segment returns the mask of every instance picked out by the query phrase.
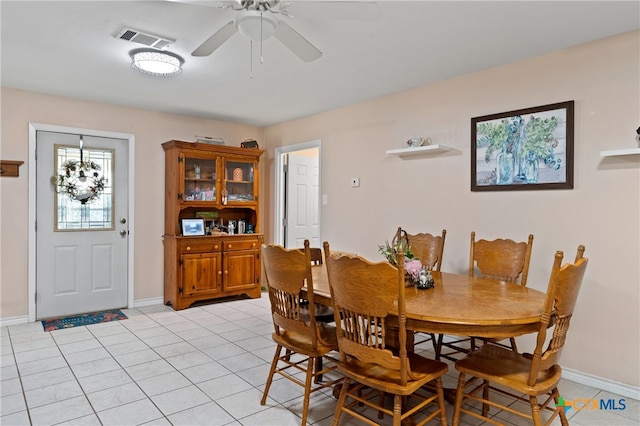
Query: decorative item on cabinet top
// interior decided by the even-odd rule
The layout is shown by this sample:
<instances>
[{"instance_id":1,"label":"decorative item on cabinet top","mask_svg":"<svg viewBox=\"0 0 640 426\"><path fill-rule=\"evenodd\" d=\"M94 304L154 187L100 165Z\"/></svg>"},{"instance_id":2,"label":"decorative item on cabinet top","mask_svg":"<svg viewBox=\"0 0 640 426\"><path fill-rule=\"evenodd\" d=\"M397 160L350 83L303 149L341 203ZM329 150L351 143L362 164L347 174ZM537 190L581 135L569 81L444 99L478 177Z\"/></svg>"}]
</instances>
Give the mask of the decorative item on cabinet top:
<instances>
[{"instance_id":1,"label":"decorative item on cabinet top","mask_svg":"<svg viewBox=\"0 0 640 426\"><path fill-rule=\"evenodd\" d=\"M241 147L244 148L260 149L259 148L258 142L252 139L247 139L241 143Z\"/></svg>"},{"instance_id":2,"label":"decorative item on cabinet top","mask_svg":"<svg viewBox=\"0 0 640 426\"><path fill-rule=\"evenodd\" d=\"M199 143L204 143L218 145L225 145L224 139L220 138L215 138L207 136L200 136L196 135L196 142Z\"/></svg>"}]
</instances>

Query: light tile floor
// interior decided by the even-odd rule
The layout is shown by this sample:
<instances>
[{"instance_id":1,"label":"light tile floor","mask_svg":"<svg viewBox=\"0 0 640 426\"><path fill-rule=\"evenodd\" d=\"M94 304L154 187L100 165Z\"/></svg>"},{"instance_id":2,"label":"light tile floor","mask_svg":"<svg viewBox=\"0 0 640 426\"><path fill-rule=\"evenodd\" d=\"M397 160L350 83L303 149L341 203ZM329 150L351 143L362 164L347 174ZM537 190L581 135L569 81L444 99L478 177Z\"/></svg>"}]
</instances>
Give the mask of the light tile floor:
<instances>
[{"instance_id":1,"label":"light tile floor","mask_svg":"<svg viewBox=\"0 0 640 426\"><path fill-rule=\"evenodd\" d=\"M194 307L177 312L163 305L123 310L129 319L44 333L41 322L1 327L1 378L0 425L69 425L245 425L276 426L299 425L303 390L285 379L275 380L265 406L259 405L275 346L271 339L272 327L268 299L264 296L259 299L233 300ZM569 411L571 425L638 425L640 417L639 402L625 397L626 409L619 411ZM312 394L308 422L313 425L326 426L331 424L336 402L329 392ZM560 389L566 399L621 399L622 397L564 380ZM455 387L457 375L452 365L444 381L446 387ZM499 411L496 416L519 426L521 421ZM480 424L472 418L462 418L465 425ZM344 418L340 424L355 424L354 419ZM454 407L447 404L449 424ZM382 424L391 424L387 415Z\"/></svg>"}]
</instances>

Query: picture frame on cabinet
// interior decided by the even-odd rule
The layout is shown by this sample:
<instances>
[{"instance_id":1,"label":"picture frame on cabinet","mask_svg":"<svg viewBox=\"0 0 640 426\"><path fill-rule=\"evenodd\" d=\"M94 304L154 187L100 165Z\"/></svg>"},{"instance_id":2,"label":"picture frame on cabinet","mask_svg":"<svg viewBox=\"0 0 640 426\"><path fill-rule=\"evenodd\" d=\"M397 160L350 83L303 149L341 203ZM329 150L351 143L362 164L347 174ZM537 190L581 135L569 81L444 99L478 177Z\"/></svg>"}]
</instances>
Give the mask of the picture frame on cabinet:
<instances>
[{"instance_id":1,"label":"picture frame on cabinet","mask_svg":"<svg viewBox=\"0 0 640 426\"><path fill-rule=\"evenodd\" d=\"M573 189L574 141L574 100L471 118L471 191L537 190L550 189Z\"/></svg>"},{"instance_id":2,"label":"picture frame on cabinet","mask_svg":"<svg viewBox=\"0 0 640 426\"><path fill-rule=\"evenodd\" d=\"M190 218L188 219L182 219L181 222L182 236L205 236L205 224L203 218Z\"/></svg>"}]
</instances>

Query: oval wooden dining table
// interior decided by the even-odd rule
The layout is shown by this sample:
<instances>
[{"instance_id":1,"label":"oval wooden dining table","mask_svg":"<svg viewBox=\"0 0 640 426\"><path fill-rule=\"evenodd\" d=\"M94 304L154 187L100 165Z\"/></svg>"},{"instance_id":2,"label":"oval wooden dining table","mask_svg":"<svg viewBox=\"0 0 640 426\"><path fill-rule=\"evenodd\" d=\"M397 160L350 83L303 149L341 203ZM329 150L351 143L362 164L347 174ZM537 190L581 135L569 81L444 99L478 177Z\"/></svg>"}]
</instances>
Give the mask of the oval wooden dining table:
<instances>
[{"instance_id":1,"label":"oval wooden dining table","mask_svg":"<svg viewBox=\"0 0 640 426\"><path fill-rule=\"evenodd\" d=\"M435 283L434 289L421 290L414 286L405 288L406 304L407 329L432 333L493 338L507 338L538 332L545 297L545 293L513 283L503 282L496 280L443 272L432 272ZM330 305L330 291L326 268L322 265L312 267L312 273L315 303Z\"/></svg>"}]
</instances>

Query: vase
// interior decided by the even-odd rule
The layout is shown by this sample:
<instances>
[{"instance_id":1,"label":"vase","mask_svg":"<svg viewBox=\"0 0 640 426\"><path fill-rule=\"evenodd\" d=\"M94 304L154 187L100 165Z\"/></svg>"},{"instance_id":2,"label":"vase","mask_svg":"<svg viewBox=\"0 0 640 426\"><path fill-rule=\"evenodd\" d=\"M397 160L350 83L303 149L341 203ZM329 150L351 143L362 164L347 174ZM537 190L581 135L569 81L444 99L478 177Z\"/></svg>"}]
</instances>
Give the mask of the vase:
<instances>
[{"instance_id":1,"label":"vase","mask_svg":"<svg viewBox=\"0 0 640 426\"><path fill-rule=\"evenodd\" d=\"M497 160L497 164L496 183L499 185L508 185L513 183L513 179L514 169L515 163L513 154L504 150L498 154L496 160Z\"/></svg>"},{"instance_id":2,"label":"vase","mask_svg":"<svg viewBox=\"0 0 640 426\"><path fill-rule=\"evenodd\" d=\"M538 160L534 153L530 152L527 155L525 163L525 179L526 183L535 183L538 181L539 173L539 167Z\"/></svg>"}]
</instances>

